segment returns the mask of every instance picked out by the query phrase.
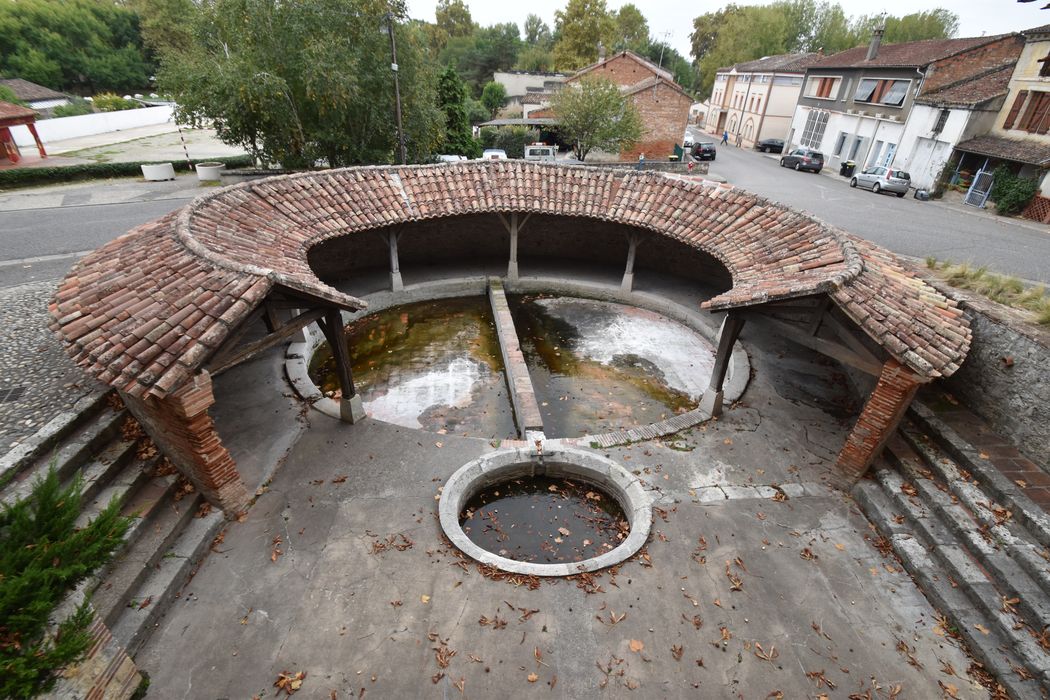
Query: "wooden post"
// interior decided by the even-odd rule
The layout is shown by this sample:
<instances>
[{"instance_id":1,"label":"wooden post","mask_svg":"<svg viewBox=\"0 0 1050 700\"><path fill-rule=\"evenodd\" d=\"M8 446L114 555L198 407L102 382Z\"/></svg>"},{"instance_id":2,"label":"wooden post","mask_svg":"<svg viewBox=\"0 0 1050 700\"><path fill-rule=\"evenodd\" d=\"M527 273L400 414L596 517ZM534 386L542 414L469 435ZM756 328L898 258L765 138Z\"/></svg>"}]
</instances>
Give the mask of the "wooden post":
<instances>
[{"instance_id":1,"label":"wooden post","mask_svg":"<svg viewBox=\"0 0 1050 700\"><path fill-rule=\"evenodd\" d=\"M398 241L400 233L391 231L388 235L390 262L391 287L392 291L401 291L403 288L403 282L399 266L398 247Z\"/></svg>"},{"instance_id":2,"label":"wooden post","mask_svg":"<svg viewBox=\"0 0 1050 700\"><path fill-rule=\"evenodd\" d=\"M41 158L46 158L47 156L43 144L33 123L28 123L26 125L34 140Z\"/></svg>"},{"instance_id":3,"label":"wooden post","mask_svg":"<svg viewBox=\"0 0 1050 700\"><path fill-rule=\"evenodd\" d=\"M351 363L344 332L341 312L337 309L332 309L325 314L325 322L322 328L333 354L336 364L336 371L341 390L340 409L342 420L351 423L355 423L365 417L361 400L357 393L352 379Z\"/></svg>"},{"instance_id":4,"label":"wooden post","mask_svg":"<svg viewBox=\"0 0 1050 700\"><path fill-rule=\"evenodd\" d=\"M713 417L721 415L723 399L723 385L728 369L734 344L744 324L744 318L730 311L724 318L719 334L718 345L713 369L708 388L704 393L699 406Z\"/></svg>"},{"instance_id":5,"label":"wooden post","mask_svg":"<svg viewBox=\"0 0 1050 700\"><path fill-rule=\"evenodd\" d=\"M639 240L638 234L631 233L628 240L629 246L625 270L621 284L621 290L625 292L631 292L633 289L633 271L636 255L636 251Z\"/></svg>"},{"instance_id":6,"label":"wooden post","mask_svg":"<svg viewBox=\"0 0 1050 700\"><path fill-rule=\"evenodd\" d=\"M519 230L517 213L512 213L509 227L510 239L510 258L508 268L507 277L509 281L514 282L518 281L518 234Z\"/></svg>"}]
</instances>

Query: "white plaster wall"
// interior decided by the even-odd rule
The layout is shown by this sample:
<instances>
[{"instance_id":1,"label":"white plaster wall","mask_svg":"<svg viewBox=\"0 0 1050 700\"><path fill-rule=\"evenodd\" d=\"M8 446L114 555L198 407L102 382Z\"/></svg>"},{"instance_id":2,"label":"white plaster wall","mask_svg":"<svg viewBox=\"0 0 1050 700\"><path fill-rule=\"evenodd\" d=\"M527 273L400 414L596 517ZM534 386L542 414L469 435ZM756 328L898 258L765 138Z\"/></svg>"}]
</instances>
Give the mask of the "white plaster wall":
<instances>
[{"instance_id":1,"label":"white plaster wall","mask_svg":"<svg viewBox=\"0 0 1050 700\"><path fill-rule=\"evenodd\" d=\"M130 110L97 113L77 116L49 119L36 122L36 129L44 145L57 141L145 126L161 124L172 121L174 107L169 105ZM33 147L35 143L27 127L22 125L10 128L16 143L20 147Z\"/></svg>"},{"instance_id":2,"label":"white plaster wall","mask_svg":"<svg viewBox=\"0 0 1050 700\"><path fill-rule=\"evenodd\" d=\"M854 137L859 136L864 139L854 159L858 168L866 167L872 155L875 141L883 141L883 153L888 142L897 144L899 154L901 140L904 130L904 125L897 122L859 115L850 115L843 112L831 111L827 125L819 149L825 156L825 167L831 167L837 170L842 161L848 159L850 146ZM787 148L796 148L800 146L800 140L803 133L810 108L799 106L796 110L791 123L790 143ZM834 148L840 131L848 134L841 156L834 156Z\"/></svg>"}]
</instances>

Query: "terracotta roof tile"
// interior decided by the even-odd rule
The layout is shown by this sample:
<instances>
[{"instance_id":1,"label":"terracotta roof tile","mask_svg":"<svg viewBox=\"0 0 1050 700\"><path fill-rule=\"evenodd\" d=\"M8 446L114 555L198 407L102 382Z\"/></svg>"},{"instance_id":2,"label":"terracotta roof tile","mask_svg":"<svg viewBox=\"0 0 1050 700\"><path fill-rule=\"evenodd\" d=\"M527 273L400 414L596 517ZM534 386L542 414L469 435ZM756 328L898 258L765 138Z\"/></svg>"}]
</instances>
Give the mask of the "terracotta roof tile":
<instances>
[{"instance_id":1,"label":"terracotta roof tile","mask_svg":"<svg viewBox=\"0 0 1050 700\"><path fill-rule=\"evenodd\" d=\"M702 305L710 310L735 308L795 297L828 294L853 321L895 357L926 377L955 372L969 348L970 328L958 308L887 251L777 204L735 188L654 173L502 161L426 166L370 167L282 176L230 187L202 196L181 211L135 229L81 260L59 287L49 308L53 324L74 360L98 378L134 395L166 396L198 371L235 328L275 288L308 294L345 309L360 309L365 305L318 280L307 263L308 250L322 241L395 224L473 212L527 212L586 217L642 227L701 249L723 263L732 275L734 287Z\"/></svg>"}]
</instances>

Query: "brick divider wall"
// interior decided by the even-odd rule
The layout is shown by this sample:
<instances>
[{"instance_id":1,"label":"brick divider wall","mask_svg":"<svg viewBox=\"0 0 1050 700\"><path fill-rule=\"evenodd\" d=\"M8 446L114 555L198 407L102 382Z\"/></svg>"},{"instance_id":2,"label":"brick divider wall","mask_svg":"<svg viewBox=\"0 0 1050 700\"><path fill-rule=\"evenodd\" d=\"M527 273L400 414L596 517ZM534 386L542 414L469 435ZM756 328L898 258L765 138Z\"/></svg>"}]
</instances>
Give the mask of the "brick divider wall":
<instances>
[{"instance_id":1,"label":"brick divider wall","mask_svg":"<svg viewBox=\"0 0 1050 700\"><path fill-rule=\"evenodd\" d=\"M250 497L233 460L218 435L208 409L215 401L210 374L202 371L176 392L160 400L151 397L144 400L119 392L128 408L149 435L182 474L187 477L212 505L221 508L228 517L235 517L247 508Z\"/></svg>"},{"instance_id":2,"label":"brick divider wall","mask_svg":"<svg viewBox=\"0 0 1050 700\"><path fill-rule=\"evenodd\" d=\"M861 478L896 430L911 403L920 384L915 374L891 358L884 365L875 387L855 425L838 456L836 464L840 474L851 483Z\"/></svg>"}]
</instances>

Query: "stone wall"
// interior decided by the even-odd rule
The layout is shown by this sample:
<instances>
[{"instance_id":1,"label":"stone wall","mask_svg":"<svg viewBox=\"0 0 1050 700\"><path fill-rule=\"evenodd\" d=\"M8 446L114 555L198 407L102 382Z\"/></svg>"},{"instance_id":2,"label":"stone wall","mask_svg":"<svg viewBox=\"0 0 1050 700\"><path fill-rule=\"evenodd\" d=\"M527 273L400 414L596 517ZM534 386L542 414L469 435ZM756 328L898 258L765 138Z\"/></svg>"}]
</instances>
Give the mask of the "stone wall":
<instances>
[{"instance_id":1,"label":"stone wall","mask_svg":"<svg viewBox=\"0 0 1050 700\"><path fill-rule=\"evenodd\" d=\"M1045 467L1050 467L1050 332L1028 322L1024 314L939 283L941 292L958 300L970 319L974 338L969 355L959 371L941 384L1001 434L1009 439L1025 454Z\"/></svg>"}]
</instances>

